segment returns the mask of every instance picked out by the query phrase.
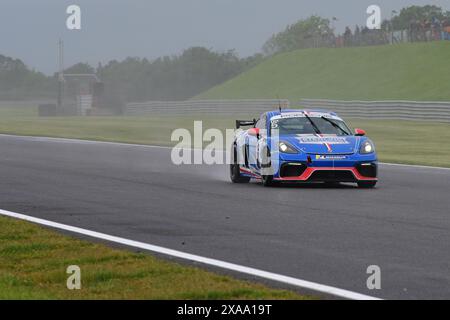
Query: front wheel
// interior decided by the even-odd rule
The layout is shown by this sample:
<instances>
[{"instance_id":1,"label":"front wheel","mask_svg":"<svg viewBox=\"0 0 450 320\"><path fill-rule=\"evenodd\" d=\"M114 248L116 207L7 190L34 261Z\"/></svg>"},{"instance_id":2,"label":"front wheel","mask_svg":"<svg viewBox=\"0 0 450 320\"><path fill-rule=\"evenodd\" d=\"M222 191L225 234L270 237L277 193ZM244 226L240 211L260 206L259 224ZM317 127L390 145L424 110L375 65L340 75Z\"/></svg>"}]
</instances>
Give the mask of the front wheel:
<instances>
[{"instance_id":1,"label":"front wheel","mask_svg":"<svg viewBox=\"0 0 450 320\"><path fill-rule=\"evenodd\" d=\"M358 188L363 188L367 189L374 188L376 186L377 182L378 181L362 181L358 182Z\"/></svg>"},{"instance_id":2,"label":"front wheel","mask_svg":"<svg viewBox=\"0 0 450 320\"><path fill-rule=\"evenodd\" d=\"M236 145L233 149L234 155L233 162L230 166L230 178L233 183L246 183L250 182L251 178L243 176L240 173L240 167L237 161L237 154Z\"/></svg>"},{"instance_id":3,"label":"front wheel","mask_svg":"<svg viewBox=\"0 0 450 320\"><path fill-rule=\"evenodd\" d=\"M262 178L262 182L263 186L267 187L274 186L275 184L275 182L272 175L263 175Z\"/></svg>"},{"instance_id":4,"label":"front wheel","mask_svg":"<svg viewBox=\"0 0 450 320\"><path fill-rule=\"evenodd\" d=\"M262 152L262 156L261 167L261 172L263 172L268 169L270 169L272 165L271 162L271 157L270 150L266 147L265 147ZM275 181L274 180L273 175L262 175L261 178L263 186L268 187L274 186L275 185Z\"/></svg>"}]
</instances>

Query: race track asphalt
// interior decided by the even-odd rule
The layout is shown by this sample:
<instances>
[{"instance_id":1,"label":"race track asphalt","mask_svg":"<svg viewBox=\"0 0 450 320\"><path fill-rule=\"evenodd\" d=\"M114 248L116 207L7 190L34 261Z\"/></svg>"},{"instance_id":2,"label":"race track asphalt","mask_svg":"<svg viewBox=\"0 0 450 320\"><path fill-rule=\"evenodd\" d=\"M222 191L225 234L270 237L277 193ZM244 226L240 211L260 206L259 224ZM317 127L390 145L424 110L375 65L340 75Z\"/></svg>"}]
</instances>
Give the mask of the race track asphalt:
<instances>
[{"instance_id":1,"label":"race track asphalt","mask_svg":"<svg viewBox=\"0 0 450 320\"><path fill-rule=\"evenodd\" d=\"M332 286L386 299L450 299L450 170L401 166L382 165L380 169L380 183L376 189L365 190L349 185L331 188L315 185L263 188L260 184L236 185L229 182L227 168L223 166L174 166L170 158L171 149L130 145L6 136L0 136L0 209L7 210L169 248ZM368 265L376 265L381 268L382 290L368 290L366 285Z\"/></svg>"}]
</instances>

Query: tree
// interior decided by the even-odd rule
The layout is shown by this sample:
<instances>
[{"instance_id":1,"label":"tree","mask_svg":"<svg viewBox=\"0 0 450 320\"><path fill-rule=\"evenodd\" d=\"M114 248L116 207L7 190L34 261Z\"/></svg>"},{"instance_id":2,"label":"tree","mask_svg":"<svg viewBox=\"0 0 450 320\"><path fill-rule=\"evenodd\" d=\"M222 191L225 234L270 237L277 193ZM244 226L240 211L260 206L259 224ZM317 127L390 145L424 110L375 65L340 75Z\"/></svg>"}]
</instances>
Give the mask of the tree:
<instances>
[{"instance_id":1,"label":"tree","mask_svg":"<svg viewBox=\"0 0 450 320\"><path fill-rule=\"evenodd\" d=\"M29 69L21 60L1 55L0 56L0 99L10 100L22 99L32 97L45 97L50 96L53 94L56 87L55 82L51 77L47 77L43 74Z\"/></svg>"},{"instance_id":2,"label":"tree","mask_svg":"<svg viewBox=\"0 0 450 320\"><path fill-rule=\"evenodd\" d=\"M69 74L93 74L95 73L95 69L87 63L78 63L64 70L64 73Z\"/></svg>"},{"instance_id":3,"label":"tree","mask_svg":"<svg viewBox=\"0 0 450 320\"><path fill-rule=\"evenodd\" d=\"M330 25L330 20L314 15L306 19L301 20L294 24L287 27L284 31L272 36L263 46L263 51L265 55L272 55L281 52L285 52L300 49L321 46L330 43L330 38L334 37L333 31Z\"/></svg>"}]
</instances>

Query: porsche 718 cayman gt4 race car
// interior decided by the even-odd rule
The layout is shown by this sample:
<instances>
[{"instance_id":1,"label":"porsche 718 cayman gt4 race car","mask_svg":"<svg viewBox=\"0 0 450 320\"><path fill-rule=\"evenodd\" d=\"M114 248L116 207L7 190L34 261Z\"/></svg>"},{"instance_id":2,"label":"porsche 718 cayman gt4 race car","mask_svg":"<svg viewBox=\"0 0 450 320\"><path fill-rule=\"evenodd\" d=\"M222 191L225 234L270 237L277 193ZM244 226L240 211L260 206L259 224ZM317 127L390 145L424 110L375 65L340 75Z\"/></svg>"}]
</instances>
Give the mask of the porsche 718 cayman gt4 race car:
<instances>
[{"instance_id":1,"label":"porsche 718 cayman gt4 race car","mask_svg":"<svg viewBox=\"0 0 450 320\"><path fill-rule=\"evenodd\" d=\"M320 110L283 110L263 113L259 120L246 121L242 120L236 120L237 132L231 149L232 161L230 168L230 176L232 181L236 183L246 183L252 179L261 179L264 186L269 186L279 182L320 182L331 183L348 182L357 183L360 188L372 188L376 185L378 164L374 145L372 141L365 136L365 131L357 128L353 134L346 124L336 113ZM252 126L247 130L240 130L246 126Z\"/></svg>"}]
</instances>

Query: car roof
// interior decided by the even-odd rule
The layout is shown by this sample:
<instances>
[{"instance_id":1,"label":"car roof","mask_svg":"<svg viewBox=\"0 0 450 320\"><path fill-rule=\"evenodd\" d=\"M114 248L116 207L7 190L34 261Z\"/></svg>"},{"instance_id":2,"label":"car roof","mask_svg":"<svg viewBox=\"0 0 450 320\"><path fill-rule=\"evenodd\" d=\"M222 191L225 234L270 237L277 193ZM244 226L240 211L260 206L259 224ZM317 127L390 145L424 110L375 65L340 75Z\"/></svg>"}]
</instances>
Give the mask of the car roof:
<instances>
[{"instance_id":1,"label":"car roof","mask_svg":"<svg viewBox=\"0 0 450 320\"><path fill-rule=\"evenodd\" d=\"M275 116L278 116L282 114L294 113L305 112L307 113L312 112L316 112L321 113L328 114L332 116L338 116L335 112L327 110L321 109L306 109L301 108L297 109L282 109L280 113L280 110L266 112L267 116L269 119Z\"/></svg>"}]
</instances>

